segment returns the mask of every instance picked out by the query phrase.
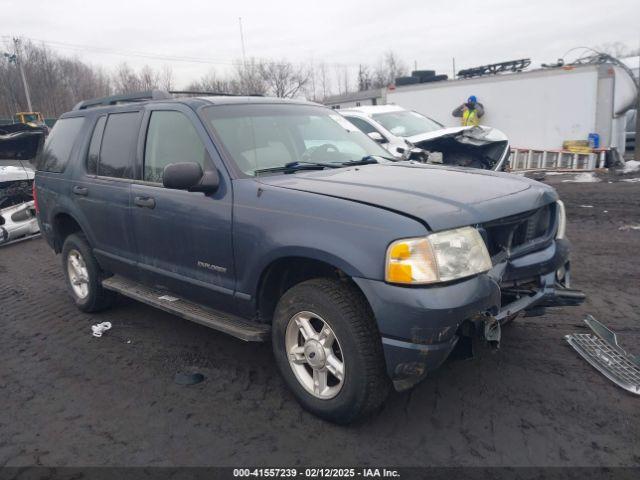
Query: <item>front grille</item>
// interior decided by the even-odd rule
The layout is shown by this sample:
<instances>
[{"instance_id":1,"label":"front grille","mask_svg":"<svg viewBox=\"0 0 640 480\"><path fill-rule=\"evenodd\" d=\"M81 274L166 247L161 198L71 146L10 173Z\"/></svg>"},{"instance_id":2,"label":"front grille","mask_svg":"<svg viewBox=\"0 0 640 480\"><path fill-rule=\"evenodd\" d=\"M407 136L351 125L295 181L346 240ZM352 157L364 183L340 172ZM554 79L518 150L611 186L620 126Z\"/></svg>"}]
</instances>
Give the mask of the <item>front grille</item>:
<instances>
[{"instance_id":1,"label":"front grille","mask_svg":"<svg viewBox=\"0 0 640 480\"><path fill-rule=\"evenodd\" d=\"M480 229L489 252L492 257L502 252L513 252L518 250L543 244L550 241L555 229L556 217L555 203L534 210L496 220L482 224Z\"/></svg>"}]
</instances>

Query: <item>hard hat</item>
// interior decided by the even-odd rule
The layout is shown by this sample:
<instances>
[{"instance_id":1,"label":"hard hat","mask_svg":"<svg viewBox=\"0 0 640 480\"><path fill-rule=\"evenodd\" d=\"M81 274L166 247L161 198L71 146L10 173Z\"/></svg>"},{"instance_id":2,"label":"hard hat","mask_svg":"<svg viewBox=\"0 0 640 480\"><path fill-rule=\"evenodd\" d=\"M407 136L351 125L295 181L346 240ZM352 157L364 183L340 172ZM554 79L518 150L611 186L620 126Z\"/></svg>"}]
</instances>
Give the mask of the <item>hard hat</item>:
<instances>
[{"instance_id":1,"label":"hard hat","mask_svg":"<svg viewBox=\"0 0 640 480\"><path fill-rule=\"evenodd\" d=\"M468 102L475 103L477 103L477 99L475 95L471 95L468 99Z\"/></svg>"}]
</instances>

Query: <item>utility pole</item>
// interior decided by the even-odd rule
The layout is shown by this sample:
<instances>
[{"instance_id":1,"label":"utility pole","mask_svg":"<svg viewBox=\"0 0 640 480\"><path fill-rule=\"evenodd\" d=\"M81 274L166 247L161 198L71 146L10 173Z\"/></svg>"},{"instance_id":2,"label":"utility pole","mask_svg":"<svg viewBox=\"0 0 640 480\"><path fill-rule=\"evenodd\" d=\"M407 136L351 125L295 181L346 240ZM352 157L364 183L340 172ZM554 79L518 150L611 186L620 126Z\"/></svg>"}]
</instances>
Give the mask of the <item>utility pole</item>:
<instances>
[{"instance_id":1,"label":"utility pole","mask_svg":"<svg viewBox=\"0 0 640 480\"><path fill-rule=\"evenodd\" d=\"M242 17L239 17L239 26L241 43L242 53L243 64L246 68L246 58L245 45L243 31L242 21Z\"/></svg>"},{"instance_id":2,"label":"utility pole","mask_svg":"<svg viewBox=\"0 0 640 480\"><path fill-rule=\"evenodd\" d=\"M242 22L242 18L239 16L239 27L241 44L242 54L242 74L240 77L240 85L241 93L245 94L250 92L244 92L245 88L246 78L247 73L246 58L245 46L244 39Z\"/></svg>"},{"instance_id":3,"label":"utility pole","mask_svg":"<svg viewBox=\"0 0 640 480\"><path fill-rule=\"evenodd\" d=\"M31 101L29 89L23 65L20 46L20 41L18 38L14 38L15 57L15 61L19 69L22 81L28 109L29 113L33 111Z\"/></svg>"}]
</instances>

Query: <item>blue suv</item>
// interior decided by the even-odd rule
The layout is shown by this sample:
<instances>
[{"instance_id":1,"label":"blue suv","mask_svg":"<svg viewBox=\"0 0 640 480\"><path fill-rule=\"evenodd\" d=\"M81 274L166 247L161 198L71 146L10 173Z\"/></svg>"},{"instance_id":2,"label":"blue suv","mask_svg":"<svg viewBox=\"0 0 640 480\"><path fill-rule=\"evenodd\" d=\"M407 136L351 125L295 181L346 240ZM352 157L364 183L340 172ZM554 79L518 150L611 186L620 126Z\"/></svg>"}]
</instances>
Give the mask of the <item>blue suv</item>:
<instances>
[{"instance_id":1,"label":"blue suv","mask_svg":"<svg viewBox=\"0 0 640 480\"><path fill-rule=\"evenodd\" d=\"M177 98L166 92L154 91L81 102L57 121L38 160L34 191L41 230L51 247L60 254L69 294L79 309L89 313L111 306L116 292L247 341L271 341L276 362L287 384L305 408L333 422L348 423L379 409L392 386L401 391L411 387L444 362L457 345L461 349L476 334L496 345L500 339L500 325L526 310L540 313L545 306L580 304L584 295L569 288L569 245L565 235L565 210L554 189L529 179L508 174L387 159L388 153L336 112L313 103L260 97L205 96Z\"/></svg>"}]
</instances>

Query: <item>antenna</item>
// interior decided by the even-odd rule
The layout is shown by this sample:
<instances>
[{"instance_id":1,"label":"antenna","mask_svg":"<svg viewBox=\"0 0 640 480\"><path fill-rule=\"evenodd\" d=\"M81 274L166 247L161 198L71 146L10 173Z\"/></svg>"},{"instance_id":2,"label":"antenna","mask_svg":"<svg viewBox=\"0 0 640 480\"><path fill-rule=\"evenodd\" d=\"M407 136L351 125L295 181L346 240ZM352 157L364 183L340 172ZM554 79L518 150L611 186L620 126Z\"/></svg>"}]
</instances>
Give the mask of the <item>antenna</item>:
<instances>
[{"instance_id":1,"label":"antenna","mask_svg":"<svg viewBox=\"0 0 640 480\"><path fill-rule=\"evenodd\" d=\"M242 21L242 17L239 17L239 26L241 43L242 53L243 65L246 69L246 55L244 38L243 31Z\"/></svg>"}]
</instances>

